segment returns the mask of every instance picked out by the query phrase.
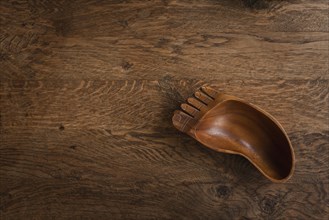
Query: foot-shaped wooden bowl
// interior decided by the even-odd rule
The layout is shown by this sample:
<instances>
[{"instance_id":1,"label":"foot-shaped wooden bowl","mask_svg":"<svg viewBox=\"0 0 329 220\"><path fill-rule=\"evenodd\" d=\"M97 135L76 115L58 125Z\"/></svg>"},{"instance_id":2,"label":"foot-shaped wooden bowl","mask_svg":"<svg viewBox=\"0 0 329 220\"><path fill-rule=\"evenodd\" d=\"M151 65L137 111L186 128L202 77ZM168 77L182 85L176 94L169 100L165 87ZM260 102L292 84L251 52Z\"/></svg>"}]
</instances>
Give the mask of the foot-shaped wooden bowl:
<instances>
[{"instance_id":1,"label":"foot-shaped wooden bowl","mask_svg":"<svg viewBox=\"0 0 329 220\"><path fill-rule=\"evenodd\" d=\"M221 94L209 87L203 87L194 93L195 97L188 98L187 103L181 105L182 110L176 110L172 119L175 127L179 130L189 135L204 145L216 151L242 155L258 168L267 178L274 182L284 182L290 178L294 169L294 153L289 139L283 128L276 119L268 113L258 107L232 96Z\"/></svg>"}]
</instances>

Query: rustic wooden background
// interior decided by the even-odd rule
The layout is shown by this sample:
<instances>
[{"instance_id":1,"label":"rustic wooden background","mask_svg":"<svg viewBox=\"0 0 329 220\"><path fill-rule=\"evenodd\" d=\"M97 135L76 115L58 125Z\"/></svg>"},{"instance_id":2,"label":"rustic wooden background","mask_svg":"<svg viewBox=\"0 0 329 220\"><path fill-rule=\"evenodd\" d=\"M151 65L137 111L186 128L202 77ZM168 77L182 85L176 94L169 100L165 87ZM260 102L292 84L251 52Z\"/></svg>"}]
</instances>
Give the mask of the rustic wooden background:
<instances>
[{"instance_id":1,"label":"rustic wooden background","mask_svg":"<svg viewBox=\"0 0 329 220\"><path fill-rule=\"evenodd\" d=\"M329 25L328 0L290 0L286 1L234 0L91 1L1 0L0 7L1 31L0 37L1 123L0 172L0 219L255 219L327 219L329 214L328 205L329 113L328 68ZM275 184L266 179L244 158L212 151L174 129L171 123L172 112L202 84L211 85L226 93L238 96L260 106L275 116L285 127L295 148L296 170L291 180L283 184Z\"/></svg>"}]
</instances>

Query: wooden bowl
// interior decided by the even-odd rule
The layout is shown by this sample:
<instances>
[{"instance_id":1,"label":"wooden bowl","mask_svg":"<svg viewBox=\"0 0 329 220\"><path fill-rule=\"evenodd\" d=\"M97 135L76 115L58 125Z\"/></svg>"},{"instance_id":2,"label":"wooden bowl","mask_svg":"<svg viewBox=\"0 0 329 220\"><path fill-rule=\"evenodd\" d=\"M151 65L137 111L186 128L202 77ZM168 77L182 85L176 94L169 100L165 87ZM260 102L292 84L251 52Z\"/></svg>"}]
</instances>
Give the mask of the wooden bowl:
<instances>
[{"instance_id":1,"label":"wooden bowl","mask_svg":"<svg viewBox=\"0 0 329 220\"><path fill-rule=\"evenodd\" d=\"M195 93L195 97L187 99L187 103L183 103L180 110L176 110L172 118L174 126L179 130L189 135L204 145L219 152L241 155L246 158L265 176L273 182L283 182L288 180L293 174L295 158L293 149L290 141L285 131L278 121L268 113L258 107L233 96L221 94L209 87L203 87Z\"/></svg>"}]
</instances>

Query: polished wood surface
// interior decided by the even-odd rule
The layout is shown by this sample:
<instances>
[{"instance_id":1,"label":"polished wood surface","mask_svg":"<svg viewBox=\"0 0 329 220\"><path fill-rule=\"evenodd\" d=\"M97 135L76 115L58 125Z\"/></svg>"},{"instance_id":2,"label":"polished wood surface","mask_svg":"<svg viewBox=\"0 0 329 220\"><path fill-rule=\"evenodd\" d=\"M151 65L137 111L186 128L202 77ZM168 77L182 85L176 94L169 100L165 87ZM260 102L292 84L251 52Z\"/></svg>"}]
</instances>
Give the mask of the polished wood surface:
<instances>
[{"instance_id":1,"label":"polished wood surface","mask_svg":"<svg viewBox=\"0 0 329 220\"><path fill-rule=\"evenodd\" d=\"M328 219L328 158L329 152L328 101L328 0L267 1L217 0L183 1L166 0L160 1L39 1L1 0L0 5L0 133L0 219L238 219ZM285 128L295 150L296 164L294 175L287 183L273 183L267 179L247 160L240 156L221 153L209 149L173 127L171 119L174 110L205 83L222 93L233 95L261 107L272 114Z\"/></svg>"},{"instance_id":2,"label":"polished wood surface","mask_svg":"<svg viewBox=\"0 0 329 220\"><path fill-rule=\"evenodd\" d=\"M258 168L261 173L274 182L285 182L292 176L295 162L294 151L286 132L279 122L271 115L262 109L236 97L220 93L208 86L204 86L194 93L194 96L187 99L187 103L183 103L180 110L175 110L172 120L175 127L180 131L189 135L204 145L214 150L221 152L241 155L247 159Z\"/></svg>"}]
</instances>

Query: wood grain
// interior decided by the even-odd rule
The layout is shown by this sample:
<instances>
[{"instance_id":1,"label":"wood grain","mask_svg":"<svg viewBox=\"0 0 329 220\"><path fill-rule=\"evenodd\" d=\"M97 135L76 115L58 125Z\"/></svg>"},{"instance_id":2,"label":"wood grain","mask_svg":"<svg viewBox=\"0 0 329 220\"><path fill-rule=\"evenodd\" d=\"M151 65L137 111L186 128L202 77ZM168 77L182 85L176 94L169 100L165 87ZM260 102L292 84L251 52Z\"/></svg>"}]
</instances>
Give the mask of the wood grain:
<instances>
[{"instance_id":1,"label":"wood grain","mask_svg":"<svg viewBox=\"0 0 329 220\"><path fill-rule=\"evenodd\" d=\"M261 0L145 1L21 1L0 1L0 4L0 206L0 219L298 219L328 219L329 164L329 155L329 31L328 2L324 0L268 1ZM280 121L290 136L296 155L296 170L291 180L284 184L274 184L267 180L246 160L238 156L221 154L205 148L189 137L178 132L171 124L171 117L174 110L199 87L205 84L226 93L237 96L262 107Z\"/></svg>"}]
</instances>

